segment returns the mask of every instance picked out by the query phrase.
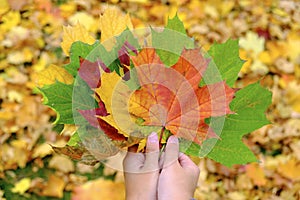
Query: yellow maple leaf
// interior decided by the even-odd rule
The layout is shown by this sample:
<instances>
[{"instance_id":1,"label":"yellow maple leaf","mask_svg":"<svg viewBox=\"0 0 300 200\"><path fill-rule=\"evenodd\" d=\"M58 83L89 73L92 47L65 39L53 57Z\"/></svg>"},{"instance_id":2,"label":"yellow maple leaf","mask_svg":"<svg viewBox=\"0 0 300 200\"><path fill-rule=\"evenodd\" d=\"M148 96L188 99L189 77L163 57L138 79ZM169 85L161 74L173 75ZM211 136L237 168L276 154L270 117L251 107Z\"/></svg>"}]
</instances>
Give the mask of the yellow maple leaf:
<instances>
[{"instance_id":1,"label":"yellow maple leaf","mask_svg":"<svg viewBox=\"0 0 300 200\"><path fill-rule=\"evenodd\" d=\"M127 28L132 29L133 27L129 14L125 15L122 14L121 11L114 7L105 10L105 12L100 17L100 21L101 39L101 43L105 42L103 45L105 46L107 50L110 50L113 46L116 41L113 37L118 35Z\"/></svg>"},{"instance_id":2,"label":"yellow maple leaf","mask_svg":"<svg viewBox=\"0 0 300 200\"><path fill-rule=\"evenodd\" d=\"M30 187L31 181L31 179L29 178L25 178L21 179L19 182L18 181L12 189L11 191L14 193L24 194Z\"/></svg>"},{"instance_id":3,"label":"yellow maple leaf","mask_svg":"<svg viewBox=\"0 0 300 200\"><path fill-rule=\"evenodd\" d=\"M93 33L96 33L98 29L97 24L98 26L98 20L94 19L93 16L85 12L76 12L75 14L70 17L69 17L68 21L69 21L71 25L74 25L79 22L79 23L83 25L86 29L87 30Z\"/></svg>"},{"instance_id":4,"label":"yellow maple leaf","mask_svg":"<svg viewBox=\"0 0 300 200\"><path fill-rule=\"evenodd\" d=\"M32 158L36 158L38 157L42 158L46 156L51 154L53 151L50 145L46 143L43 143L35 147L33 151Z\"/></svg>"},{"instance_id":5,"label":"yellow maple leaf","mask_svg":"<svg viewBox=\"0 0 300 200\"><path fill-rule=\"evenodd\" d=\"M69 51L73 42L80 41L89 44L93 44L95 41L95 39L90 35L89 34L85 27L79 23L77 23L74 27L70 26L64 26L63 29L63 40L61 44L61 46L64 52L68 57L69 55Z\"/></svg>"},{"instance_id":6,"label":"yellow maple leaf","mask_svg":"<svg viewBox=\"0 0 300 200\"><path fill-rule=\"evenodd\" d=\"M73 81L73 76L67 72L64 68L51 64L49 67L39 72L32 75L32 79L35 81L37 86L42 87L42 86L51 84L55 83L56 80L62 82L62 83L71 84Z\"/></svg>"},{"instance_id":7,"label":"yellow maple leaf","mask_svg":"<svg viewBox=\"0 0 300 200\"><path fill-rule=\"evenodd\" d=\"M10 7L7 0L2 0L1 3L2 5L0 7L0 15L2 15L7 12L10 8Z\"/></svg>"},{"instance_id":8,"label":"yellow maple leaf","mask_svg":"<svg viewBox=\"0 0 300 200\"><path fill-rule=\"evenodd\" d=\"M60 198L64 197L63 196L63 194L64 188L66 184L63 179L64 178L59 177L55 175L50 175L47 183L47 187L45 187L45 188L42 192L43 195L48 196Z\"/></svg>"},{"instance_id":9,"label":"yellow maple leaf","mask_svg":"<svg viewBox=\"0 0 300 200\"><path fill-rule=\"evenodd\" d=\"M113 95L116 91L115 92L115 88L120 81L121 81L121 77L117 74L114 72L110 73L102 73L101 78L101 87L95 89L95 92L100 96L106 107L107 112L111 114L110 115L103 117L101 117L102 119L119 130L123 135L128 136L127 131L126 132L119 128L117 127L119 127L116 122L114 118L112 107L113 99ZM127 101L117 101L125 103ZM119 106L115 104L113 104L116 106ZM122 105L125 106L127 105ZM124 120L123 121L126 123Z\"/></svg>"},{"instance_id":10,"label":"yellow maple leaf","mask_svg":"<svg viewBox=\"0 0 300 200\"><path fill-rule=\"evenodd\" d=\"M0 30L1 34L2 34L14 27L18 25L21 21L21 16L20 12L16 11L9 11L11 12L7 12L3 17L2 15L1 21L2 23L0 25Z\"/></svg>"},{"instance_id":11,"label":"yellow maple leaf","mask_svg":"<svg viewBox=\"0 0 300 200\"><path fill-rule=\"evenodd\" d=\"M56 155L52 157L49 163L49 167L52 168L53 168L65 173L73 172L75 170L74 163L69 159L71 158L61 155ZM63 166L62 164L63 162Z\"/></svg>"},{"instance_id":12,"label":"yellow maple leaf","mask_svg":"<svg viewBox=\"0 0 300 200\"><path fill-rule=\"evenodd\" d=\"M287 86L287 92L286 96L288 104L292 106L293 110L297 111L295 112L300 112L300 101L299 103L300 95L300 85L298 85L296 81L291 81Z\"/></svg>"},{"instance_id":13,"label":"yellow maple leaf","mask_svg":"<svg viewBox=\"0 0 300 200\"><path fill-rule=\"evenodd\" d=\"M300 163L298 163L297 164L296 159L292 158L287 161L288 162L282 163L280 163L277 169L279 173L285 177L295 181L300 180Z\"/></svg>"},{"instance_id":14,"label":"yellow maple leaf","mask_svg":"<svg viewBox=\"0 0 300 200\"><path fill-rule=\"evenodd\" d=\"M107 111L110 115L103 117L99 117L103 120L118 130L118 132L122 134L127 137L132 136L136 136L132 134L134 133L138 134L142 132L142 127L135 124L136 119L128 112L129 102L130 97L133 91L126 85L124 80L115 72L110 73L101 73L101 87L95 89L95 92L100 96L106 107ZM134 144L139 143L138 151L145 147L145 140L138 139L134 137L130 139L129 138L127 143L119 144L123 147L130 146ZM154 127L148 132L156 131L160 130L160 127Z\"/></svg>"},{"instance_id":15,"label":"yellow maple leaf","mask_svg":"<svg viewBox=\"0 0 300 200\"><path fill-rule=\"evenodd\" d=\"M282 41L269 41L266 43L267 51L268 52L270 56L270 60L274 61L278 58L281 57L285 57L287 53L288 50L287 47L286 43Z\"/></svg>"},{"instance_id":16,"label":"yellow maple leaf","mask_svg":"<svg viewBox=\"0 0 300 200\"><path fill-rule=\"evenodd\" d=\"M299 32L297 31L293 31L289 33L287 37L287 54L288 56L292 61L297 62L297 59L300 59L300 47L299 49L300 43L300 39Z\"/></svg>"},{"instance_id":17,"label":"yellow maple leaf","mask_svg":"<svg viewBox=\"0 0 300 200\"><path fill-rule=\"evenodd\" d=\"M265 39L258 36L256 33L249 31L248 33L247 31L246 37L242 37L239 41L239 45L244 49L247 51L252 53L254 57L256 56L264 50Z\"/></svg>"},{"instance_id":18,"label":"yellow maple leaf","mask_svg":"<svg viewBox=\"0 0 300 200\"><path fill-rule=\"evenodd\" d=\"M255 185L262 186L266 184L267 182L263 169L257 164L259 163L252 163L248 165L247 164L246 171L246 175L253 181Z\"/></svg>"},{"instance_id":19,"label":"yellow maple leaf","mask_svg":"<svg viewBox=\"0 0 300 200\"><path fill-rule=\"evenodd\" d=\"M125 196L125 192L124 183L122 182L114 182L110 180L98 179L99 180L90 181L81 186L76 187L73 192L72 196L72 200L96 200L100 199L107 200L105 199L123 200Z\"/></svg>"},{"instance_id":20,"label":"yellow maple leaf","mask_svg":"<svg viewBox=\"0 0 300 200\"><path fill-rule=\"evenodd\" d=\"M250 70L250 68L252 64L253 60L250 56L251 55L248 55L247 51L243 49L239 49L239 54L241 59L246 61L243 65L241 69L241 72L244 74L248 73Z\"/></svg>"}]
</instances>

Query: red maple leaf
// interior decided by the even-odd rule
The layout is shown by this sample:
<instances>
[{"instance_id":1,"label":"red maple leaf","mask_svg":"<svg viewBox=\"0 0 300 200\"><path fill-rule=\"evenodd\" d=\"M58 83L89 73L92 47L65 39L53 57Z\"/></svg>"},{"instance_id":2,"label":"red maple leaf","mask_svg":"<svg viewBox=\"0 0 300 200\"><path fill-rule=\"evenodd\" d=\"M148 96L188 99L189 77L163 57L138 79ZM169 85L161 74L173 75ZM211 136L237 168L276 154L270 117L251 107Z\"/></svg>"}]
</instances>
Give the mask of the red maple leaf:
<instances>
[{"instance_id":1,"label":"red maple leaf","mask_svg":"<svg viewBox=\"0 0 300 200\"><path fill-rule=\"evenodd\" d=\"M132 114L145 120L144 124L151 126L161 126L163 130L167 129L173 134L186 139L200 144L208 137L217 137L213 130L204 122L204 119L217 116L223 116L231 113L229 105L234 96L235 90L227 86L225 82L221 82L214 84L199 87L199 84L208 65L209 61L202 56L199 49L188 50L184 49L177 63L169 68L164 65L153 48L145 48L136 56L132 56L131 58L136 68L138 79L141 87L133 93L130 99L129 112Z\"/></svg>"}]
</instances>

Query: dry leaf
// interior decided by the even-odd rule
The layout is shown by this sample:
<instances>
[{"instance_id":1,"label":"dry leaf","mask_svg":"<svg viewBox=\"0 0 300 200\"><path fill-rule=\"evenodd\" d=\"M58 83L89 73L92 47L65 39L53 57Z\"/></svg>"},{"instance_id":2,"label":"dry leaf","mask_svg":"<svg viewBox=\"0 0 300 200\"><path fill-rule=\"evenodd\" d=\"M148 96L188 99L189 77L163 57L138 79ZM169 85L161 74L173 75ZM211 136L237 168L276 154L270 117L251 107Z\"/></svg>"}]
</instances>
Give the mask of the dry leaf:
<instances>
[{"instance_id":1,"label":"dry leaf","mask_svg":"<svg viewBox=\"0 0 300 200\"><path fill-rule=\"evenodd\" d=\"M261 166L256 163L252 163L246 166L246 175L250 178L251 178L255 185L262 186L266 184L267 182L264 172Z\"/></svg>"},{"instance_id":2,"label":"dry leaf","mask_svg":"<svg viewBox=\"0 0 300 200\"><path fill-rule=\"evenodd\" d=\"M36 158L38 157L42 158L48 155L52 154L53 151L50 145L46 143L43 143L35 147L35 149L33 151L32 158Z\"/></svg>"},{"instance_id":3,"label":"dry leaf","mask_svg":"<svg viewBox=\"0 0 300 200\"><path fill-rule=\"evenodd\" d=\"M56 175L51 174L48 179L47 185L42 192L43 195L52 197L61 198L63 197L63 192L66 184L64 180L60 177ZM61 162L60 164L62 164Z\"/></svg>"},{"instance_id":4,"label":"dry leaf","mask_svg":"<svg viewBox=\"0 0 300 200\"><path fill-rule=\"evenodd\" d=\"M298 164L295 158L292 158L287 161L288 162L280 163L277 169L278 172L285 177L295 181L299 181L300 179L300 165L299 161Z\"/></svg>"},{"instance_id":5,"label":"dry leaf","mask_svg":"<svg viewBox=\"0 0 300 200\"><path fill-rule=\"evenodd\" d=\"M74 164L68 157L60 155L56 155L52 157L49 163L49 167L52 168L56 169L65 173L73 172L75 168L74 165Z\"/></svg>"},{"instance_id":6,"label":"dry leaf","mask_svg":"<svg viewBox=\"0 0 300 200\"><path fill-rule=\"evenodd\" d=\"M29 178L25 178L21 179L19 182L18 181L15 185L11 190L13 193L18 193L22 195L23 194L30 188L31 183L31 179Z\"/></svg>"},{"instance_id":7,"label":"dry leaf","mask_svg":"<svg viewBox=\"0 0 300 200\"><path fill-rule=\"evenodd\" d=\"M125 192L124 183L118 182L114 182L110 180L107 180L99 179L97 180L88 182L81 186L76 187L73 192L72 196L72 200L98 200L100 199L107 200L111 199L116 200L123 200L125 196Z\"/></svg>"},{"instance_id":8,"label":"dry leaf","mask_svg":"<svg viewBox=\"0 0 300 200\"><path fill-rule=\"evenodd\" d=\"M77 23L80 23L87 31L96 32L98 29L97 22L98 22L93 16L88 13L84 12L76 12L75 14L69 17L69 20L68 20L71 25L75 25L75 27Z\"/></svg>"}]
</instances>

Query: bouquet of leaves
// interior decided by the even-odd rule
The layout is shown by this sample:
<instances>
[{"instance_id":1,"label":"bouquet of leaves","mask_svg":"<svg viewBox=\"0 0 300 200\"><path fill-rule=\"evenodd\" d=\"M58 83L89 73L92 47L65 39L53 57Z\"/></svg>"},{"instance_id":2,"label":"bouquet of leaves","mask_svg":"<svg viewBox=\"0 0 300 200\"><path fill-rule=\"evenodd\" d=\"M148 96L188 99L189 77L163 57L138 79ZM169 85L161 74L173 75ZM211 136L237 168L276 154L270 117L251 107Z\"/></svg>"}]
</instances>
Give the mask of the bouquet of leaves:
<instances>
[{"instance_id":1,"label":"bouquet of leaves","mask_svg":"<svg viewBox=\"0 0 300 200\"><path fill-rule=\"evenodd\" d=\"M147 136L153 131L157 133L162 148L170 135L176 135L179 139L181 151L189 155L200 157L208 157L227 166L257 161L256 157L241 140L244 135L269 123L264 114L271 102L271 92L263 88L258 82L241 89L233 88L244 61L239 58L238 40L229 40L222 44L213 44L207 52L196 46L193 38L188 37L183 24L177 16L168 20L166 27L158 28L133 29L129 15L124 16L115 9L107 9L100 19L101 37L97 40L90 36L83 26L79 24L73 27L65 27L62 47L64 51L70 58L70 63L62 67L52 65L45 71L40 73L39 90L44 98L43 102L57 112L56 124L64 124L65 128L76 127L74 133L66 146L61 148L53 147L56 151L90 164L117 154L118 152L135 145L138 151L144 151Z\"/></svg>"}]
</instances>

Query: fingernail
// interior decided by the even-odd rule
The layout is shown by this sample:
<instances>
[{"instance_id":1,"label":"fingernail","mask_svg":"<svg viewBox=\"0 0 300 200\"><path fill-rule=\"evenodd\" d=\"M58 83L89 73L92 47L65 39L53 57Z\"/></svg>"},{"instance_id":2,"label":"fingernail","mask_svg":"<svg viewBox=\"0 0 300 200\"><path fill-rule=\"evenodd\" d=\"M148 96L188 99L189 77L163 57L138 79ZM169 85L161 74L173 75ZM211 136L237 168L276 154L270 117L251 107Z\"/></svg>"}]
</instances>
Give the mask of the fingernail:
<instances>
[{"instance_id":1,"label":"fingernail","mask_svg":"<svg viewBox=\"0 0 300 200\"><path fill-rule=\"evenodd\" d=\"M168 143L176 143L174 144L178 143L178 138L175 136L170 136L168 139Z\"/></svg>"},{"instance_id":2,"label":"fingernail","mask_svg":"<svg viewBox=\"0 0 300 200\"><path fill-rule=\"evenodd\" d=\"M148 136L148 139L151 144L152 143L157 143L158 142L158 138L157 133L153 132Z\"/></svg>"}]
</instances>

